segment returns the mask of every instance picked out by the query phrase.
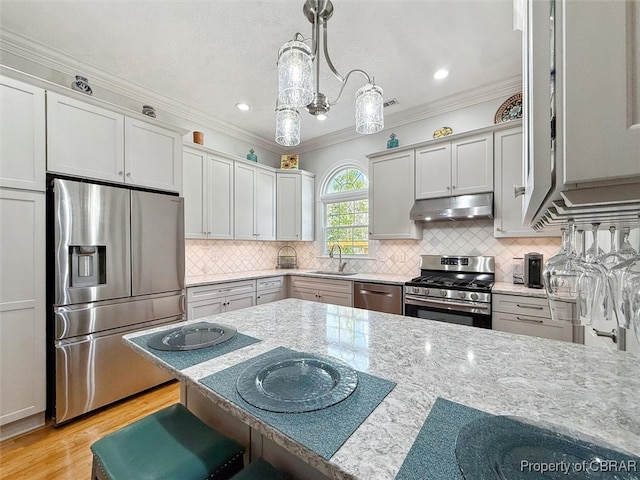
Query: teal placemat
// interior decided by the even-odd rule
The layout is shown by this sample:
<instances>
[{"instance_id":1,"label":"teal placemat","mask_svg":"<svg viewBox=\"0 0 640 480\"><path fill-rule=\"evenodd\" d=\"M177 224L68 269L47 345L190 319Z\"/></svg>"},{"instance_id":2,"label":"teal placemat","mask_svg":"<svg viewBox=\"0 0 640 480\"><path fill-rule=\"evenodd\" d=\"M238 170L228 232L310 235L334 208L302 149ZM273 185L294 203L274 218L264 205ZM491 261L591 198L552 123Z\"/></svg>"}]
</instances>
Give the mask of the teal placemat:
<instances>
[{"instance_id":1,"label":"teal placemat","mask_svg":"<svg viewBox=\"0 0 640 480\"><path fill-rule=\"evenodd\" d=\"M395 480L462 480L455 453L456 442L459 430L465 425L475 420L491 416L490 414L438 397L432 408L397 475Z\"/></svg>"},{"instance_id":2,"label":"teal placemat","mask_svg":"<svg viewBox=\"0 0 640 480\"><path fill-rule=\"evenodd\" d=\"M256 408L243 400L236 391L236 379L248 366L269 356L292 352L292 350L283 347L279 347L263 354L199 380L203 384L294 440L327 459L331 457L395 386L394 382L358 371L358 385L355 391L345 400L328 408L311 412L297 413L275 413Z\"/></svg>"},{"instance_id":3,"label":"teal placemat","mask_svg":"<svg viewBox=\"0 0 640 480\"><path fill-rule=\"evenodd\" d=\"M129 339L136 344L177 369L181 370L206 361L226 354L260 341L259 339L239 333L223 343L200 349L180 351L166 351L158 350L148 347L147 340L158 333L157 332Z\"/></svg>"}]
</instances>

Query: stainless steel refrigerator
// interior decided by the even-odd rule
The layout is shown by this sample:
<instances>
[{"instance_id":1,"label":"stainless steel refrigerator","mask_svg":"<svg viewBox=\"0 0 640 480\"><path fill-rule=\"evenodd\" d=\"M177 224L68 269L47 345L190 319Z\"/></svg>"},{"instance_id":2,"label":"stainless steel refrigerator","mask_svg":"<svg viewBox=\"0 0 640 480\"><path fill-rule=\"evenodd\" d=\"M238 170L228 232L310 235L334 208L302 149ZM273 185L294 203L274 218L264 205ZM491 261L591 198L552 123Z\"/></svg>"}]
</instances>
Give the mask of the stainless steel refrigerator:
<instances>
[{"instance_id":1,"label":"stainless steel refrigerator","mask_svg":"<svg viewBox=\"0 0 640 480\"><path fill-rule=\"evenodd\" d=\"M184 226L183 199L177 196L54 178L50 198L50 267L54 272L50 293L50 359L54 365L50 377L50 401L56 425L77 416L169 380L169 375L136 354L122 342L122 335L151 327L182 320L184 316Z\"/></svg>"}]
</instances>

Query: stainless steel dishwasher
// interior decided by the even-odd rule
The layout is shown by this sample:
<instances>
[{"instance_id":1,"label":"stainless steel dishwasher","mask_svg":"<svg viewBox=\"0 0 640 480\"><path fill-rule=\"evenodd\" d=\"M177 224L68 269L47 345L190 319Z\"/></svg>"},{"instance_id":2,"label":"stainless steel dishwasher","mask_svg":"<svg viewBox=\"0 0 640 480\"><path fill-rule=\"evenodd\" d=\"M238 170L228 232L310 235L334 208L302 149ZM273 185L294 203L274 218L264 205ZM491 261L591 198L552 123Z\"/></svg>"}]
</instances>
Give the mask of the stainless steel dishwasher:
<instances>
[{"instance_id":1,"label":"stainless steel dishwasher","mask_svg":"<svg viewBox=\"0 0 640 480\"><path fill-rule=\"evenodd\" d=\"M376 311L401 315L403 314L403 299L402 286L385 284L373 283L354 282L353 287L353 297L354 307L359 308Z\"/></svg>"}]
</instances>

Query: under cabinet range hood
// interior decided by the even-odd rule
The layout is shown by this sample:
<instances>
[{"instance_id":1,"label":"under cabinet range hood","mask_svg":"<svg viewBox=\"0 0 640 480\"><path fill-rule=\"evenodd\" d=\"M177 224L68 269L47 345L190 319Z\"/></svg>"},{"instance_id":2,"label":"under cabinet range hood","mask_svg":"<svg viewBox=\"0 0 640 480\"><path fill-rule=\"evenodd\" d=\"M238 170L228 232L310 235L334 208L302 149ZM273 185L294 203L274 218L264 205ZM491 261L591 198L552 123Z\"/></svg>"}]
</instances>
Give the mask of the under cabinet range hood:
<instances>
[{"instance_id":1,"label":"under cabinet range hood","mask_svg":"<svg viewBox=\"0 0 640 480\"><path fill-rule=\"evenodd\" d=\"M421 199L416 201L410 212L410 219L417 222L423 222L449 220L458 220L476 218L493 218L493 193L484 193L480 194L465 195L428 199Z\"/></svg>"}]
</instances>

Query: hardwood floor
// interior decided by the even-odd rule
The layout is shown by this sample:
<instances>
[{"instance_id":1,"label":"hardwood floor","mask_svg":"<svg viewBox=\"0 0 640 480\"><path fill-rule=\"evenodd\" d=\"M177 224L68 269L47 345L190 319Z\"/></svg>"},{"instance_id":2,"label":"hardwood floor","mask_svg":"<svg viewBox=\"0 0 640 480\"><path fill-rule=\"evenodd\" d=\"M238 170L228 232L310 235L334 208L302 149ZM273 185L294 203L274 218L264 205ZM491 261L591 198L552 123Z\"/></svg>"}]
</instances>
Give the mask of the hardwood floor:
<instances>
[{"instance_id":1,"label":"hardwood floor","mask_svg":"<svg viewBox=\"0 0 640 480\"><path fill-rule=\"evenodd\" d=\"M48 425L36 431L0 442L0 479L5 480L59 480L89 480L91 471L92 456L89 448L92 443L121 427L169 405L178 402L180 398L179 383L174 381L81 418L57 428Z\"/></svg>"}]
</instances>

